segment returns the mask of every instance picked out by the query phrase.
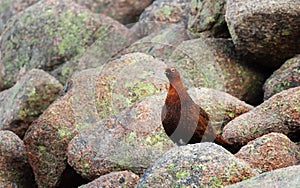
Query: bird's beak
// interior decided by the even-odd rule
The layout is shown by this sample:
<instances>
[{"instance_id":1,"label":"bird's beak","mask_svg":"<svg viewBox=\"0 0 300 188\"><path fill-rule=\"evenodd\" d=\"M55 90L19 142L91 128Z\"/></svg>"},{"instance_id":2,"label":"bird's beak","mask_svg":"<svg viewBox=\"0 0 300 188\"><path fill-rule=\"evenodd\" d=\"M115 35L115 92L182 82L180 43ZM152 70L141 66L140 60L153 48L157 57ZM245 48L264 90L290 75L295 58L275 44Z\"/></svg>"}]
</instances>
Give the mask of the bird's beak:
<instances>
[{"instance_id":1,"label":"bird's beak","mask_svg":"<svg viewBox=\"0 0 300 188\"><path fill-rule=\"evenodd\" d=\"M164 72L166 73L164 74L169 75L169 72L167 71Z\"/></svg>"}]
</instances>

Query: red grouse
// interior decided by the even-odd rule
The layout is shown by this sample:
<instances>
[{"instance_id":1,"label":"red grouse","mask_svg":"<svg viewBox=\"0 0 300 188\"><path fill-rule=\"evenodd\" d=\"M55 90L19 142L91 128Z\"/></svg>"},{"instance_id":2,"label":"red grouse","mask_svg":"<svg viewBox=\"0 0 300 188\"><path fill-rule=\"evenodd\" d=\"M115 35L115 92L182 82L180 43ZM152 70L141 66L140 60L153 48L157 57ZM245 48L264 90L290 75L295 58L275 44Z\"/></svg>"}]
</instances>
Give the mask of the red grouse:
<instances>
[{"instance_id":1,"label":"red grouse","mask_svg":"<svg viewBox=\"0 0 300 188\"><path fill-rule=\"evenodd\" d=\"M201 142L202 141L212 141L227 148L231 145L228 141L224 140L220 135L216 134L216 132L212 126L208 126L209 118L208 114L199 106L196 104L194 102L187 92L182 83L179 72L177 71L175 67L169 67L165 69L165 73L170 83L170 84L164 106L162 110L162 114L161 118L164 129L166 133L171 139L175 143L178 145L192 144Z\"/></svg>"}]
</instances>

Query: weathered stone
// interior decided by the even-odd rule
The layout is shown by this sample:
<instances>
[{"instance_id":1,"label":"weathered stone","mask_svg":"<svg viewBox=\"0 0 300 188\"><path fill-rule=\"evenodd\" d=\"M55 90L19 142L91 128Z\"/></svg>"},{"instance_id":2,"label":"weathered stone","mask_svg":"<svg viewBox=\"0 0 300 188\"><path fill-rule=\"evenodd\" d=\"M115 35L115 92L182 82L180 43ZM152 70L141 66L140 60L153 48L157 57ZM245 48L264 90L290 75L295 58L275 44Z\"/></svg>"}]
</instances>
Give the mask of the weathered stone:
<instances>
[{"instance_id":1,"label":"weathered stone","mask_svg":"<svg viewBox=\"0 0 300 188\"><path fill-rule=\"evenodd\" d=\"M225 187L227 188L240 188L244 187L253 188L261 187L265 188L284 187L295 188L299 187L300 181L299 170L300 172L300 165L296 165L298 166L293 166L285 168L277 169L273 171L269 172L266 172L254 177L236 184L228 186Z\"/></svg>"},{"instance_id":2,"label":"weathered stone","mask_svg":"<svg viewBox=\"0 0 300 188\"><path fill-rule=\"evenodd\" d=\"M139 52L151 55L156 58L164 60L168 60L172 53L180 43L184 41L189 39L185 27L176 25L172 25L174 26L170 26L166 29L164 29L158 32L153 33L137 41L127 48L120 52L120 54L126 54L135 52Z\"/></svg>"},{"instance_id":3,"label":"weathered stone","mask_svg":"<svg viewBox=\"0 0 300 188\"><path fill-rule=\"evenodd\" d=\"M242 114L247 112L253 109L253 107L238 99L224 92L218 90L207 88L192 88L188 90L188 92L195 103L202 107L209 115L210 121L208 122L218 130L218 134L221 134L223 128L228 122Z\"/></svg>"},{"instance_id":4,"label":"weathered stone","mask_svg":"<svg viewBox=\"0 0 300 188\"><path fill-rule=\"evenodd\" d=\"M300 55L298 55L291 59L290 59L284 63L281 67L272 74L270 78L268 78L264 85L264 99L266 100L275 94L287 89L300 86Z\"/></svg>"},{"instance_id":5,"label":"weathered stone","mask_svg":"<svg viewBox=\"0 0 300 188\"><path fill-rule=\"evenodd\" d=\"M242 180L247 179L258 174L257 172L250 168L248 164L236 158L226 150L219 146L213 143L200 143L177 147L167 152L150 167L145 172L138 182L137 187L182 187L186 186L197 187L220 187L238 182Z\"/></svg>"},{"instance_id":6,"label":"weathered stone","mask_svg":"<svg viewBox=\"0 0 300 188\"><path fill-rule=\"evenodd\" d=\"M227 39L200 38L183 42L183 43L178 46L169 60L169 64L176 65L180 71L183 81L186 82L186 87L191 87L191 86L212 88L224 91L234 96L251 104L259 102L259 98L262 94L263 77L262 74L247 66L245 62L243 62L237 58L232 41Z\"/></svg>"},{"instance_id":7,"label":"weathered stone","mask_svg":"<svg viewBox=\"0 0 300 188\"><path fill-rule=\"evenodd\" d=\"M16 15L7 23L7 27L2 34L0 40L0 49L1 53L0 62L0 90L11 87L16 81L18 74L22 74L34 68L38 68L49 71L53 70L57 66L71 59L72 57L83 53L86 47L90 46L93 42L103 34L103 29L106 30L109 25L105 21L104 15L95 14L74 3L70 0L42 0Z\"/></svg>"},{"instance_id":8,"label":"weathered stone","mask_svg":"<svg viewBox=\"0 0 300 188\"><path fill-rule=\"evenodd\" d=\"M161 124L161 110L164 103L165 95L156 95L148 97L140 102L125 110L119 114L103 120L96 125L88 128L82 131L70 142L68 150L68 163L80 174L85 178L92 179L113 171L120 170L130 170L138 174L143 172L149 165L160 157L163 152L174 146L172 142L165 133Z\"/></svg>"},{"instance_id":9,"label":"weathered stone","mask_svg":"<svg viewBox=\"0 0 300 188\"><path fill-rule=\"evenodd\" d=\"M188 19L188 26L189 30L197 36L197 35L209 37L222 37L227 38L230 36L229 33L225 19L226 5L226 0L201 0L203 1L196 0L192 0L191 2L189 18Z\"/></svg>"},{"instance_id":10,"label":"weathered stone","mask_svg":"<svg viewBox=\"0 0 300 188\"><path fill-rule=\"evenodd\" d=\"M20 137L23 138L24 135L31 123L41 115L46 108L57 98L62 86L57 80L46 72L38 69L33 69L27 73L23 76L20 79L13 87L0 93L0 129L8 130L12 131Z\"/></svg>"},{"instance_id":11,"label":"weathered stone","mask_svg":"<svg viewBox=\"0 0 300 188\"><path fill-rule=\"evenodd\" d=\"M24 144L22 140L16 135L10 131L0 131L0 187L20 187L29 188L34 187L35 183L34 182L34 177L31 169L29 165Z\"/></svg>"},{"instance_id":12,"label":"weathered stone","mask_svg":"<svg viewBox=\"0 0 300 188\"><path fill-rule=\"evenodd\" d=\"M131 29L135 34L141 38L151 34L151 33L158 32L171 26L177 25L186 28L188 13L188 9L190 2L189 0L175 0L177 1L169 0L156 0L147 8L144 11L141 15L139 21L133 25Z\"/></svg>"},{"instance_id":13,"label":"weathered stone","mask_svg":"<svg viewBox=\"0 0 300 188\"><path fill-rule=\"evenodd\" d=\"M106 175L104 175L89 183L85 185L80 186L79 188L86 188L105 187L119 187L134 188L139 178L139 176L131 172L127 171L123 171L119 172L113 172Z\"/></svg>"},{"instance_id":14,"label":"weathered stone","mask_svg":"<svg viewBox=\"0 0 300 188\"><path fill-rule=\"evenodd\" d=\"M7 21L12 17L18 13L22 11L33 4L39 1L40 0L1 0L0 3L0 36L1 34Z\"/></svg>"},{"instance_id":15,"label":"weathered stone","mask_svg":"<svg viewBox=\"0 0 300 188\"><path fill-rule=\"evenodd\" d=\"M298 147L295 143L291 142L288 137L280 133L270 133L251 141L246 145L241 148L239 152L234 155L238 158L242 159L248 163L249 163L252 168L256 168L263 172L270 171L275 169L282 168L290 166L295 165L300 157L300 151Z\"/></svg>"},{"instance_id":16,"label":"weathered stone","mask_svg":"<svg viewBox=\"0 0 300 188\"><path fill-rule=\"evenodd\" d=\"M285 90L275 95L260 105L256 107L252 110L236 118L230 122L224 127L223 132L223 137L228 140L236 144L244 145L248 142L271 132L275 132L282 133L286 135L292 140L300 140L299 134L300 132L300 87L292 88L291 89Z\"/></svg>"},{"instance_id":17,"label":"weathered stone","mask_svg":"<svg viewBox=\"0 0 300 188\"><path fill-rule=\"evenodd\" d=\"M101 13L113 18L114 19L124 24L127 24L135 22L138 18L138 16L142 13L144 9L150 5L153 1L154 0L145 0L141 1L137 0L72 0L74 1L89 8L91 10L96 13Z\"/></svg>"},{"instance_id":18,"label":"weathered stone","mask_svg":"<svg viewBox=\"0 0 300 188\"><path fill-rule=\"evenodd\" d=\"M300 1L296 0L275 0L271 1L267 0L253 0L249 1L241 0L228 0L227 2L226 19L230 33L236 48L236 50L243 54L247 59L251 59L256 63L273 68L279 67L287 59L295 55L300 53L300 7Z\"/></svg>"},{"instance_id":19,"label":"weathered stone","mask_svg":"<svg viewBox=\"0 0 300 188\"><path fill-rule=\"evenodd\" d=\"M82 53L74 57L69 61L66 62L54 70L52 74L57 78L63 83L64 83L76 72L87 69L91 68L95 68L100 66L108 62L112 56L119 52L129 45L133 42L137 40L137 38L134 33L133 33L127 28L123 25L116 21L108 17L104 17L102 14L101 19L103 23L103 27L99 38L89 47Z\"/></svg>"},{"instance_id":20,"label":"weathered stone","mask_svg":"<svg viewBox=\"0 0 300 188\"><path fill-rule=\"evenodd\" d=\"M127 107L131 106L135 102L140 100L148 96L162 92L167 86L167 79L164 74L164 70L166 66L165 63L156 59L151 56L141 53L133 53L131 54L127 54L104 65L96 84L97 102L97 109L101 118L104 118L114 114L117 114Z\"/></svg>"}]
</instances>

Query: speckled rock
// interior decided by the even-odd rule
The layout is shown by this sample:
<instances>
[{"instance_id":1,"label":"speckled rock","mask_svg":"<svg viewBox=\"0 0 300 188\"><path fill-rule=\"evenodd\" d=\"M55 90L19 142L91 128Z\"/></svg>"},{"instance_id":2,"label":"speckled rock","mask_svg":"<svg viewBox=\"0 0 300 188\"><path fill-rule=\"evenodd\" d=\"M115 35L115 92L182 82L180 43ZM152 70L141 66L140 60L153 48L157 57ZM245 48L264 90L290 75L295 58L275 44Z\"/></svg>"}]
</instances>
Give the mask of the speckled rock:
<instances>
[{"instance_id":1,"label":"speckled rock","mask_svg":"<svg viewBox=\"0 0 300 188\"><path fill-rule=\"evenodd\" d=\"M270 2L269 0L253 0L249 1L241 0L228 0L227 2L226 19L229 29L231 35L236 48L239 51L248 58L253 60L255 62L272 68L280 66L285 60L300 52L300 16L299 18L300 11L299 7L300 5L300 1L296 0L274 0Z\"/></svg>"},{"instance_id":2,"label":"speckled rock","mask_svg":"<svg viewBox=\"0 0 300 188\"><path fill-rule=\"evenodd\" d=\"M119 187L134 188L139 178L139 176L131 172L127 171L122 171L118 172L113 172L106 175L104 175L89 183L85 185L80 186L79 188L86 188L105 187Z\"/></svg>"},{"instance_id":3,"label":"speckled rock","mask_svg":"<svg viewBox=\"0 0 300 188\"><path fill-rule=\"evenodd\" d=\"M57 80L46 72L38 69L33 69L26 74L11 88L0 93L0 129L8 130L12 131L20 137L23 138L26 131L32 122L57 98L62 86Z\"/></svg>"},{"instance_id":4,"label":"speckled rock","mask_svg":"<svg viewBox=\"0 0 300 188\"><path fill-rule=\"evenodd\" d=\"M150 5L153 1L154 0L145 0L141 1L137 0L72 0L77 3L78 3L87 7L91 10L96 13L101 13L113 18L114 19L124 24L127 24L135 22L138 18L138 16L142 13L144 9Z\"/></svg>"},{"instance_id":5,"label":"speckled rock","mask_svg":"<svg viewBox=\"0 0 300 188\"><path fill-rule=\"evenodd\" d=\"M174 146L173 142L169 138L165 133L161 123L161 110L165 99L165 95L161 94L160 95L150 96L140 102L125 110L119 114L103 120L96 125L88 128L80 132L70 143L68 149L68 163L80 174L84 177L89 179L93 179L107 173L118 170L130 170L138 174L143 172L150 164L156 160L166 151Z\"/></svg>"},{"instance_id":6,"label":"speckled rock","mask_svg":"<svg viewBox=\"0 0 300 188\"><path fill-rule=\"evenodd\" d=\"M210 124L217 128L219 134L222 134L222 129L228 122L242 114L247 112L253 109L253 106L249 105L242 101L224 92L217 90L209 88L192 88L188 90L188 92L195 103L202 107L209 115L210 119Z\"/></svg>"},{"instance_id":7,"label":"speckled rock","mask_svg":"<svg viewBox=\"0 0 300 188\"><path fill-rule=\"evenodd\" d=\"M108 17L101 16L103 24L103 28L99 37L96 41L81 54L74 57L69 61L66 62L51 72L52 76L53 75L63 83L64 83L76 72L87 69L91 68L95 68L104 64L114 55L132 43L137 40L137 38L134 33L133 33L127 28L123 25L116 21Z\"/></svg>"},{"instance_id":8,"label":"speckled rock","mask_svg":"<svg viewBox=\"0 0 300 188\"><path fill-rule=\"evenodd\" d=\"M30 188L34 187L34 177L31 169L28 163L25 147L23 141L16 135L10 131L0 131L0 187L19 187Z\"/></svg>"},{"instance_id":9,"label":"speckled rock","mask_svg":"<svg viewBox=\"0 0 300 188\"><path fill-rule=\"evenodd\" d=\"M233 143L245 145L248 142L254 139L271 132L275 132L282 133L286 135L293 140L299 140L300 126L300 87L290 88L292 89L285 90L275 95L263 103L252 110L236 118L230 122L224 127L223 132L223 137L233 142Z\"/></svg>"},{"instance_id":10,"label":"speckled rock","mask_svg":"<svg viewBox=\"0 0 300 188\"><path fill-rule=\"evenodd\" d=\"M0 36L2 32L7 21L13 16L22 11L31 5L39 1L40 0L1 0L0 3Z\"/></svg>"},{"instance_id":11,"label":"speckled rock","mask_svg":"<svg viewBox=\"0 0 300 188\"><path fill-rule=\"evenodd\" d=\"M145 172L138 182L137 188L144 187L183 187L187 186L194 187L220 187L238 182L249 178L258 174L257 172L250 168L250 166L244 162L236 158L230 153L221 147L213 143L200 143L198 144L193 144L185 146L177 147L167 152L150 167Z\"/></svg>"},{"instance_id":12,"label":"speckled rock","mask_svg":"<svg viewBox=\"0 0 300 188\"><path fill-rule=\"evenodd\" d=\"M245 63L237 59L232 41L228 39L200 38L183 42L175 50L169 60L170 64L176 65L180 72L184 81L190 80L191 86L212 88L224 91L240 99L252 104L257 102L262 94L263 77L261 74L246 66Z\"/></svg>"},{"instance_id":13,"label":"speckled rock","mask_svg":"<svg viewBox=\"0 0 300 188\"><path fill-rule=\"evenodd\" d=\"M57 185L62 173L66 168L66 156L68 143L80 130L96 124L101 119L113 114L118 113L135 102L148 96L164 91L167 82L163 72L164 63L154 59L153 57L143 54L129 54L99 68L89 69L75 73L63 89L61 93L61 97L46 110L31 126L27 132L24 139L27 151L30 156L29 161L34 171L37 184L41 187L52 187ZM160 80L160 75L164 76Z\"/></svg>"},{"instance_id":14,"label":"speckled rock","mask_svg":"<svg viewBox=\"0 0 300 188\"><path fill-rule=\"evenodd\" d=\"M200 35L208 37L224 37L229 38L229 33L225 19L226 5L226 0L201 0L203 1L196 0L192 0L191 3L190 8L190 12L188 20L188 27L190 31L196 35Z\"/></svg>"},{"instance_id":15,"label":"speckled rock","mask_svg":"<svg viewBox=\"0 0 300 188\"><path fill-rule=\"evenodd\" d=\"M177 46L182 42L189 39L185 27L176 25L172 25L174 26L169 26L169 27L158 32L153 33L137 41L127 48L122 51L121 54L126 54L136 52L141 52L163 60L168 60L168 59Z\"/></svg>"},{"instance_id":16,"label":"speckled rock","mask_svg":"<svg viewBox=\"0 0 300 188\"><path fill-rule=\"evenodd\" d=\"M288 137L280 133L270 133L254 140L249 142L246 146L242 147L239 152L235 154L236 157L245 161L250 164L251 167L258 169L262 172L270 171L275 169L282 168L290 166L295 165L300 157L300 151L297 145L291 141Z\"/></svg>"},{"instance_id":17,"label":"speckled rock","mask_svg":"<svg viewBox=\"0 0 300 188\"><path fill-rule=\"evenodd\" d=\"M182 27L186 27L188 14L190 2L189 0L156 0L148 7L144 11L141 15L138 22L132 26L131 30L137 34L137 36L143 37L155 32L158 32L169 27L173 25L181 25Z\"/></svg>"},{"instance_id":18,"label":"speckled rock","mask_svg":"<svg viewBox=\"0 0 300 188\"><path fill-rule=\"evenodd\" d=\"M298 55L291 59L290 59L284 63L281 67L272 74L270 78L268 78L264 85L264 99L266 100L275 94L287 89L294 87L300 86L300 55Z\"/></svg>"},{"instance_id":19,"label":"speckled rock","mask_svg":"<svg viewBox=\"0 0 300 188\"><path fill-rule=\"evenodd\" d=\"M103 15L94 14L69 0L42 0L16 15L7 23L7 27L2 34L0 40L0 49L1 53L0 62L0 90L11 87L16 81L17 75L25 72L34 68L38 68L49 71L70 59L74 56L83 53L86 47L91 45L94 41L102 35L103 29L107 29L107 24Z\"/></svg>"},{"instance_id":20,"label":"speckled rock","mask_svg":"<svg viewBox=\"0 0 300 188\"><path fill-rule=\"evenodd\" d=\"M164 74L164 70L167 65L163 62L148 55L141 53L133 53L131 54L127 54L104 65L96 84L97 102L97 109L101 118L104 118L114 114L118 114L122 110L130 106L135 102L140 100L148 96L164 91L168 84L167 79Z\"/></svg>"},{"instance_id":21,"label":"speckled rock","mask_svg":"<svg viewBox=\"0 0 300 188\"><path fill-rule=\"evenodd\" d=\"M300 172L300 165L296 165L298 166L293 166L285 168L275 170L270 172L266 172L254 177L236 184L228 186L225 187L228 188L245 188L243 187L252 188L259 188L257 187L265 188L284 187L295 188L299 187L300 181L299 170Z\"/></svg>"}]
</instances>

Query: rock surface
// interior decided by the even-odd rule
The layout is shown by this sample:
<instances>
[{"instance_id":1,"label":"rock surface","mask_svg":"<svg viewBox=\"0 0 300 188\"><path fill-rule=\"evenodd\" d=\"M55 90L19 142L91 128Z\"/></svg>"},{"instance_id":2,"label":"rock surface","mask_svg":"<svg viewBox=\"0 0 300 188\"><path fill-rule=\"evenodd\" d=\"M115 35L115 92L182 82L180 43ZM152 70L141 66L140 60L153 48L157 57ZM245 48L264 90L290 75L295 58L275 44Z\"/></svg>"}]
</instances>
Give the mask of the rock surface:
<instances>
[{"instance_id":1,"label":"rock surface","mask_svg":"<svg viewBox=\"0 0 300 188\"><path fill-rule=\"evenodd\" d=\"M103 33L103 29L107 29L106 17L94 14L86 9L74 3L70 0L43 0L33 5L14 17L6 24L6 28L2 34L0 40L0 49L1 53L0 62L0 90L11 87L16 81L17 75L28 71L34 68L37 68L49 71L70 59L74 56L83 53L85 48L93 43Z\"/></svg>"},{"instance_id":2,"label":"rock surface","mask_svg":"<svg viewBox=\"0 0 300 188\"><path fill-rule=\"evenodd\" d=\"M300 165L296 165L298 166L293 166L285 168L277 169L273 171L263 173L248 180L243 181L234 185L226 186L226 188L236 188L247 187L251 188L262 187L266 188L283 187L296 188L299 186L300 182L300 178L299 173L300 169Z\"/></svg>"},{"instance_id":3,"label":"rock surface","mask_svg":"<svg viewBox=\"0 0 300 188\"><path fill-rule=\"evenodd\" d=\"M0 36L2 32L5 26L5 25L9 19L18 13L22 11L31 5L39 1L40 0L1 0L0 3Z\"/></svg>"},{"instance_id":4,"label":"rock surface","mask_svg":"<svg viewBox=\"0 0 300 188\"><path fill-rule=\"evenodd\" d=\"M258 169L262 172L270 171L275 169L282 168L290 166L295 165L300 158L300 151L298 147L295 143L291 142L288 137L280 133L270 133L254 140L249 142L246 146L242 147L239 152L235 154L236 157L245 161L250 164L251 167Z\"/></svg>"},{"instance_id":5,"label":"rock surface","mask_svg":"<svg viewBox=\"0 0 300 188\"><path fill-rule=\"evenodd\" d=\"M144 11L143 10L153 2L153 0L145 0L141 1L137 0L72 0L74 1L89 8L91 10L96 13L101 13L113 18L114 19L124 24L127 24L135 22L140 14Z\"/></svg>"},{"instance_id":6,"label":"rock surface","mask_svg":"<svg viewBox=\"0 0 300 188\"><path fill-rule=\"evenodd\" d=\"M80 186L79 188L86 188L105 187L119 187L134 188L139 178L139 176L131 172L127 171L122 171L118 172L113 172L106 175L104 175L89 183L85 185Z\"/></svg>"},{"instance_id":7,"label":"rock surface","mask_svg":"<svg viewBox=\"0 0 300 188\"><path fill-rule=\"evenodd\" d=\"M125 110L119 114L103 120L96 125L79 132L79 133L70 143L68 149L68 162L79 174L88 179L94 179L99 176L103 175L112 171L120 170L130 170L138 174L143 172L149 165L160 157L164 152L173 147L173 143L172 142L165 133L161 124L161 117L160 113L164 102L165 95L156 95L148 97L144 100L135 104L131 107Z\"/></svg>"},{"instance_id":8,"label":"rock surface","mask_svg":"<svg viewBox=\"0 0 300 188\"><path fill-rule=\"evenodd\" d=\"M266 101L249 112L241 115L230 122L224 127L223 132L223 137L234 143L244 145L248 142L271 132L275 132L282 133L286 135L293 140L299 140L300 124L300 102L300 87L292 88L291 89L285 90L275 95Z\"/></svg>"},{"instance_id":9,"label":"rock surface","mask_svg":"<svg viewBox=\"0 0 300 188\"><path fill-rule=\"evenodd\" d=\"M202 38L189 40L180 44L173 53L168 62L172 65L176 65L180 71L183 82L189 81L190 85L186 83L185 87L191 87L191 85L195 87L204 87L217 89L228 93L251 104L256 103L262 93L261 88L262 87L264 78L259 72L247 67L245 62L238 60L232 41L228 39Z\"/></svg>"},{"instance_id":10,"label":"rock surface","mask_svg":"<svg viewBox=\"0 0 300 188\"><path fill-rule=\"evenodd\" d=\"M275 94L287 89L300 86L300 55L298 55L293 58L287 61L267 79L264 85L264 99L266 100Z\"/></svg>"},{"instance_id":11,"label":"rock surface","mask_svg":"<svg viewBox=\"0 0 300 188\"><path fill-rule=\"evenodd\" d=\"M300 11L299 7L300 5L300 1L296 0L274 0L270 2L269 0L253 0L249 1L239 0L228 0L227 2L226 19L230 33L236 48L239 51L248 58L267 67L275 68L280 66L285 60L300 52L300 16L299 18Z\"/></svg>"},{"instance_id":12,"label":"rock surface","mask_svg":"<svg viewBox=\"0 0 300 188\"><path fill-rule=\"evenodd\" d=\"M57 80L46 72L38 69L33 69L27 73L23 76L20 79L13 87L0 93L0 129L5 130L11 130L22 139L26 131L32 122L37 119L40 114L57 98L62 86Z\"/></svg>"},{"instance_id":13,"label":"rock surface","mask_svg":"<svg viewBox=\"0 0 300 188\"><path fill-rule=\"evenodd\" d=\"M31 167L29 166L25 148L23 141L16 135L10 131L0 131L0 187L19 187L30 188L34 186L34 178Z\"/></svg>"},{"instance_id":14,"label":"rock surface","mask_svg":"<svg viewBox=\"0 0 300 188\"><path fill-rule=\"evenodd\" d=\"M220 135L224 126L233 119L244 113L245 113L253 109L253 106L249 105L242 101L224 92L218 90L207 88L189 88L188 92L195 103L200 106L209 114L210 120L210 124L216 127L216 131L217 130Z\"/></svg>"},{"instance_id":15,"label":"rock surface","mask_svg":"<svg viewBox=\"0 0 300 188\"><path fill-rule=\"evenodd\" d=\"M190 12L188 20L188 27L190 31L196 35L211 37L216 37L216 38L220 37L229 38L229 32L226 23L225 19L226 5L226 0L204 0L200 1L196 0L192 0L191 3L190 8Z\"/></svg>"},{"instance_id":16,"label":"rock surface","mask_svg":"<svg viewBox=\"0 0 300 188\"><path fill-rule=\"evenodd\" d=\"M144 187L181 187L185 186L198 187L220 187L238 182L242 180L247 179L258 174L257 172L250 168L248 164L236 158L230 153L221 147L213 143L201 143L195 144L177 147L167 152L150 167L145 172L138 182L137 188Z\"/></svg>"}]
</instances>

